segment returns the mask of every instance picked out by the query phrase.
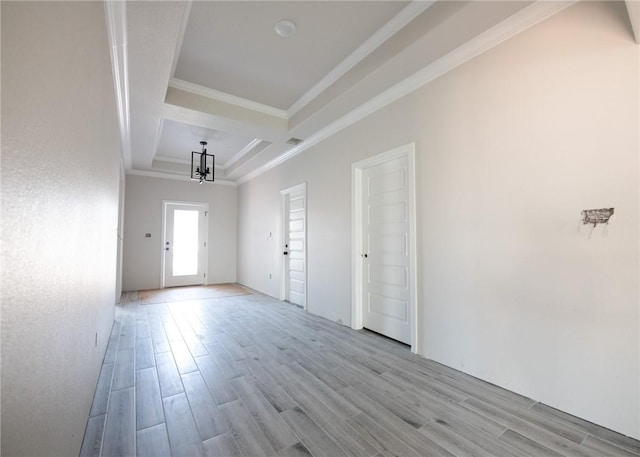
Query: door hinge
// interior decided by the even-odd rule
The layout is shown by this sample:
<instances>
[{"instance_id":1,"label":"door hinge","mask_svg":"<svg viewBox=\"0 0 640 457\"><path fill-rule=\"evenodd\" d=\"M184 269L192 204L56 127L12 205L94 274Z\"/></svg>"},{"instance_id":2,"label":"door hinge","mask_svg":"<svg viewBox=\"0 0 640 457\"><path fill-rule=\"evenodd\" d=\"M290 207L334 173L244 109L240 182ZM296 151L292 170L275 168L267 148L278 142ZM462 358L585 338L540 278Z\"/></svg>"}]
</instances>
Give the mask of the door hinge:
<instances>
[{"instance_id":1,"label":"door hinge","mask_svg":"<svg viewBox=\"0 0 640 457\"><path fill-rule=\"evenodd\" d=\"M205 243L204 241L204 247L208 246L207 245L206 241Z\"/></svg>"},{"instance_id":2,"label":"door hinge","mask_svg":"<svg viewBox=\"0 0 640 457\"><path fill-rule=\"evenodd\" d=\"M204 212L205 218L208 214L208 211L206 211Z\"/></svg>"},{"instance_id":3,"label":"door hinge","mask_svg":"<svg viewBox=\"0 0 640 457\"><path fill-rule=\"evenodd\" d=\"M203 277L207 278L206 277L206 273L203 273Z\"/></svg>"}]
</instances>

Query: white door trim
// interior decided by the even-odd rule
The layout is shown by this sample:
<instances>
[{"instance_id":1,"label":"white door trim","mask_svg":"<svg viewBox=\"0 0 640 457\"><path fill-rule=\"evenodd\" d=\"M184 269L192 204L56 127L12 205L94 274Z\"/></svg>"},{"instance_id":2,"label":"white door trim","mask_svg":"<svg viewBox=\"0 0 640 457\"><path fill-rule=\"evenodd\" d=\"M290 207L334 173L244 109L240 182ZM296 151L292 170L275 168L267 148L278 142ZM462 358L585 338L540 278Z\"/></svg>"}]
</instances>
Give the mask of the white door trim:
<instances>
[{"instance_id":1,"label":"white door trim","mask_svg":"<svg viewBox=\"0 0 640 457\"><path fill-rule=\"evenodd\" d=\"M125 200L126 172L122 156L120 160L119 181L119 199L118 212L117 237L117 253L116 276L116 304L121 303L123 278L123 262L124 228Z\"/></svg>"},{"instance_id":2,"label":"white door trim","mask_svg":"<svg viewBox=\"0 0 640 457\"><path fill-rule=\"evenodd\" d=\"M164 245L166 234L165 232L166 214L167 205L172 204L190 206L196 206L203 207L206 213L205 220L206 248L204 251L203 267L204 277L204 286L208 285L209 276L208 273L208 256L210 240L209 239L209 204L205 202L189 202L169 200L162 200L162 228L163 232L160 241L161 262L160 277L161 288L167 287L165 284L165 245Z\"/></svg>"},{"instance_id":3,"label":"white door trim","mask_svg":"<svg viewBox=\"0 0 640 457\"><path fill-rule=\"evenodd\" d=\"M418 322L420 317L417 304L417 263L415 189L415 143L410 143L352 164L352 295L351 328L358 330L363 328L363 264L361 256L363 252L363 194L362 190L363 180L363 171L368 168L399 157L407 157L409 168L409 209L410 225L409 242L410 268L409 281L411 332L411 352L422 355L421 341Z\"/></svg>"},{"instance_id":4,"label":"white door trim","mask_svg":"<svg viewBox=\"0 0 640 457\"><path fill-rule=\"evenodd\" d=\"M295 194L303 194L305 203L304 212L304 266L304 304L303 309L307 310L308 287L307 262L308 255L307 246L307 205L308 207L306 188L306 182L299 184L280 191L281 199L281 224L279 249L280 251L280 294L279 298L281 301L286 299L286 289L287 285L286 276L287 275L285 258L282 254L286 238L286 227L288 224L288 219L289 215L286 206L286 199L288 195Z\"/></svg>"}]
</instances>

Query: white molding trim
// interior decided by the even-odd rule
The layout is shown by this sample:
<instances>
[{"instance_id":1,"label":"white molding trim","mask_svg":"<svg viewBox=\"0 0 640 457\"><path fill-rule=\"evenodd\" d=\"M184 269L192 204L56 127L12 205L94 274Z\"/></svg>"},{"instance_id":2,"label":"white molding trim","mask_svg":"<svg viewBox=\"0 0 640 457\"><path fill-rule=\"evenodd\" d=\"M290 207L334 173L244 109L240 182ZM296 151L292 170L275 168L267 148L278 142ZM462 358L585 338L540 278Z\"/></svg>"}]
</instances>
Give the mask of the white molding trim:
<instances>
[{"instance_id":1,"label":"white molding trim","mask_svg":"<svg viewBox=\"0 0 640 457\"><path fill-rule=\"evenodd\" d=\"M634 34L635 42L640 44L640 0L625 0L625 2L629 18L632 28Z\"/></svg>"},{"instance_id":2,"label":"white molding trim","mask_svg":"<svg viewBox=\"0 0 640 457\"><path fill-rule=\"evenodd\" d=\"M170 75L172 77L174 76L178 61L181 53L184 37L186 30L193 2L190 0L184 0L185 6L179 31L175 50Z\"/></svg>"},{"instance_id":3,"label":"white molding trim","mask_svg":"<svg viewBox=\"0 0 640 457\"><path fill-rule=\"evenodd\" d=\"M249 152L259 145L262 141L262 139L257 138L253 140L242 149L224 163L223 166L224 169L228 168Z\"/></svg>"},{"instance_id":4,"label":"white molding trim","mask_svg":"<svg viewBox=\"0 0 640 457\"><path fill-rule=\"evenodd\" d=\"M356 49L309 90L304 94L286 111L289 118L293 116L305 106L318 96L376 49L409 23L412 20L435 3L435 0L422 0L411 2Z\"/></svg>"},{"instance_id":5,"label":"white molding trim","mask_svg":"<svg viewBox=\"0 0 640 457\"><path fill-rule=\"evenodd\" d=\"M190 176L177 174L172 174L167 172L163 172L143 170L136 170L132 169L127 171L127 175L131 175L149 177L174 180L181 181L193 181ZM233 186L237 186L237 183L234 181L224 179L216 178L213 183L205 183L205 185L209 184L218 185Z\"/></svg>"},{"instance_id":6,"label":"white molding trim","mask_svg":"<svg viewBox=\"0 0 640 457\"><path fill-rule=\"evenodd\" d=\"M126 169L130 169L132 165L131 136L130 129L130 115L128 69L127 24L127 5L125 1L105 1L104 5L111 59L116 102L119 122L121 151Z\"/></svg>"},{"instance_id":7,"label":"white molding trim","mask_svg":"<svg viewBox=\"0 0 640 457\"><path fill-rule=\"evenodd\" d=\"M439 59L369 100L307 138L304 142L239 178L238 183L243 184L277 166L336 133L421 87L429 82L498 45L508 39L574 4L578 0L569 0L562 2L548 2L544 0L537 1L445 55Z\"/></svg>"},{"instance_id":8,"label":"white molding trim","mask_svg":"<svg viewBox=\"0 0 640 457\"><path fill-rule=\"evenodd\" d=\"M190 159L182 159L171 157L160 155L156 155L153 160L155 160L163 162L174 163L184 165L191 165L191 163ZM224 171L224 167L222 165L216 164L213 169L217 170Z\"/></svg>"},{"instance_id":9,"label":"white molding trim","mask_svg":"<svg viewBox=\"0 0 640 457\"><path fill-rule=\"evenodd\" d=\"M257 112L288 120L287 111L233 95L206 87L172 77L169 83L169 87L181 90L221 102L226 103Z\"/></svg>"},{"instance_id":10,"label":"white molding trim","mask_svg":"<svg viewBox=\"0 0 640 457\"><path fill-rule=\"evenodd\" d=\"M327 129L338 122L337 121L320 130L308 138L301 144L292 148L270 161L251 171L238 179L237 181L240 185L251 180L284 162L332 135L338 131L331 133L326 132Z\"/></svg>"},{"instance_id":11,"label":"white molding trim","mask_svg":"<svg viewBox=\"0 0 640 457\"><path fill-rule=\"evenodd\" d=\"M115 304L121 303L123 278L123 263L124 241L124 227L125 205L126 183L126 170L122 154L120 157L118 197L118 223L116 231L117 243L116 288L116 299Z\"/></svg>"},{"instance_id":12,"label":"white molding trim","mask_svg":"<svg viewBox=\"0 0 640 457\"><path fill-rule=\"evenodd\" d=\"M172 163L187 165L190 165L190 161L185 159L180 159L159 155L155 155L153 159L154 160L155 160Z\"/></svg>"},{"instance_id":13,"label":"white molding trim","mask_svg":"<svg viewBox=\"0 0 640 457\"><path fill-rule=\"evenodd\" d=\"M156 156L157 152L158 151L162 133L164 127L165 117L160 117L154 140L154 142L151 159L149 166L151 166Z\"/></svg>"},{"instance_id":14,"label":"white molding trim","mask_svg":"<svg viewBox=\"0 0 640 457\"><path fill-rule=\"evenodd\" d=\"M411 332L411 352L417 354L424 354L421 342L420 321L422 317L418 303L419 296L418 292L417 233L417 225L415 171L415 143L413 142L356 162L352 164L352 256L352 283L351 328L357 330L362 329L364 320L363 309L364 304L362 290L364 274L362 256L364 241L362 235L363 211L363 173L365 169L399 157L407 157L409 168L409 205L408 212L410 216L409 231L409 242L410 272L409 281Z\"/></svg>"}]
</instances>

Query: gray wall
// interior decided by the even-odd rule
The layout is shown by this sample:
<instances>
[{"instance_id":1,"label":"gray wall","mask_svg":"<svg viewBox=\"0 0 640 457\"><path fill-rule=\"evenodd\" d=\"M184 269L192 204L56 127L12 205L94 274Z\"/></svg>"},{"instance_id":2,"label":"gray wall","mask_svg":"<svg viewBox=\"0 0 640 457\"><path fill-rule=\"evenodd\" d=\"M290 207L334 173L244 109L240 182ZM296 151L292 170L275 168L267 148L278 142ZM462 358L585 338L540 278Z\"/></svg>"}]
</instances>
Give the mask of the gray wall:
<instances>
[{"instance_id":1,"label":"gray wall","mask_svg":"<svg viewBox=\"0 0 640 457\"><path fill-rule=\"evenodd\" d=\"M78 456L98 376L114 317L120 153L114 93L103 3L99 2L2 2L2 356L2 456Z\"/></svg>"},{"instance_id":2,"label":"gray wall","mask_svg":"<svg viewBox=\"0 0 640 457\"><path fill-rule=\"evenodd\" d=\"M238 281L276 297L279 293L280 241L267 239L266 232L279 233L280 190L306 181L308 185L308 310L334 321L351 322L351 163L411 142L416 142L420 342L424 356L623 433L640 438L639 243L639 52L632 36L623 3L581 2L511 39L239 188ZM610 226L592 229L579 223L581 209L616 207Z\"/></svg>"},{"instance_id":3,"label":"gray wall","mask_svg":"<svg viewBox=\"0 0 640 457\"><path fill-rule=\"evenodd\" d=\"M236 282L237 202L237 187L218 184L199 184L195 182L134 175L127 175L126 183L124 229L123 286L124 291L152 289L157 289L161 287L163 245L162 244L162 200L208 203L210 212L208 244L209 248L208 284ZM151 233L151 238L146 238L145 233Z\"/></svg>"}]
</instances>

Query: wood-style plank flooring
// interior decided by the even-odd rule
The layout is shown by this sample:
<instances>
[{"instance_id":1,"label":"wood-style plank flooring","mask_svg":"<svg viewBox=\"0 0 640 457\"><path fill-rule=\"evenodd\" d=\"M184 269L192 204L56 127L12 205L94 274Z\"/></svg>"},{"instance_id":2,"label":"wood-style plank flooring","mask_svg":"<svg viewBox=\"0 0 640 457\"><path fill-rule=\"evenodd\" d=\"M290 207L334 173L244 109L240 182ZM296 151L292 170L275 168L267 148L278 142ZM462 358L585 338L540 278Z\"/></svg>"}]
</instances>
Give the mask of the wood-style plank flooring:
<instances>
[{"instance_id":1,"label":"wood-style plank flooring","mask_svg":"<svg viewBox=\"0 0 640 457\"><path fill-rule=\"evenodd\" d=\"M410 353L408 347L367 331L356 331L310 314L292 305L255 293L246 295L212 299L146 304L135 301L119 306L98 384L80 456L246 456L317 457L507 456L631 457L640 455L639 442Z\"/></svg>"}]
</instances>

